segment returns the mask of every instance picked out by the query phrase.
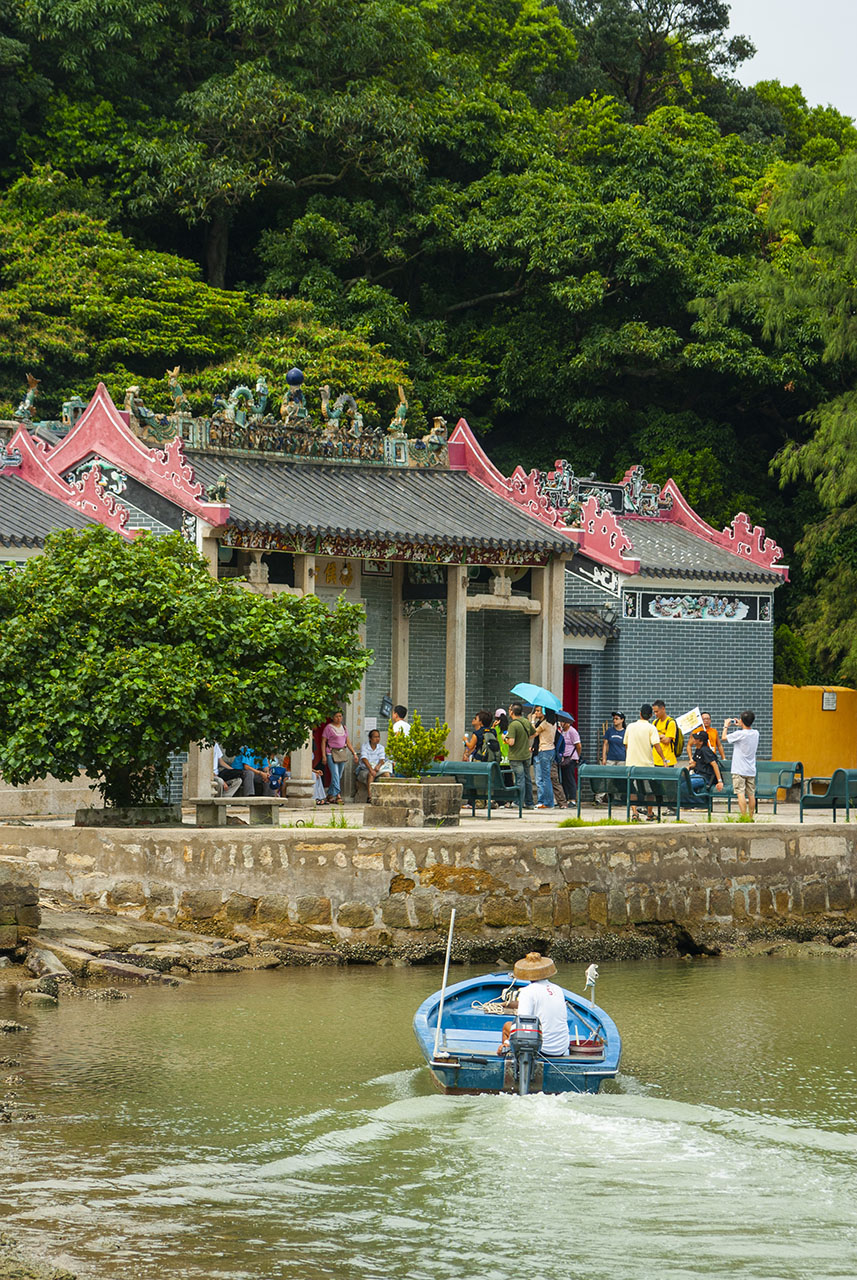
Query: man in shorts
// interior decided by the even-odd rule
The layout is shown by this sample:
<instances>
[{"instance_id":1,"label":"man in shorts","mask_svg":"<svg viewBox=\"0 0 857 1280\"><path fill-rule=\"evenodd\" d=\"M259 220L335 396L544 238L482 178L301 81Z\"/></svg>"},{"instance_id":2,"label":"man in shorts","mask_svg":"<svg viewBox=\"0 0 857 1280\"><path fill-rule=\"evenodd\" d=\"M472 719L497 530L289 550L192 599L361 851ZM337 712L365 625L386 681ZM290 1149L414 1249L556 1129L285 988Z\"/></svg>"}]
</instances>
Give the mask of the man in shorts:
<instances>
[{"instance_id":1,"label":"man in shorts","mask_svg":"<svg viewBox=\"0 0 857 1280\"><path fill-rule=\"evenodd\" d=\"M733 787L737 798L741 815L753 820L755 811L756 759L759 741L759 732L752 727L755 719L755 712L746 710L737 718L725 718L722 737L734 747L731 766Z\"/></svg>"}]
</instances>

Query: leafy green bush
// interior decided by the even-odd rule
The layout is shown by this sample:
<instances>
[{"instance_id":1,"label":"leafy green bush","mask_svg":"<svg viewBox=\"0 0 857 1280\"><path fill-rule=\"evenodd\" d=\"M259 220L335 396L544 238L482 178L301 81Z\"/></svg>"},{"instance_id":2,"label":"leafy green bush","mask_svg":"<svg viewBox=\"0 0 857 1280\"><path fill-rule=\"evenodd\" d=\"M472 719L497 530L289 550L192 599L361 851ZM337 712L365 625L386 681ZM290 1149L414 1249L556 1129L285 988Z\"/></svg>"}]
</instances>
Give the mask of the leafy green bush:
<instances>
[{"instance_id":1,"label":"leafy green bush","mask_svg":"<svg viewBox=\"0 0 857 1280\"><path fill-rule=\"evenodd\" d=\"M408 777L414 777L426 772L434 761L444 759L449 755L445 745L449 732L449 726L436 717L434 729L428 729L423 726L419 713L413 715L410 734L389 732L386 754L393 762L398 774Z\"/></svg>"}]
</instances>

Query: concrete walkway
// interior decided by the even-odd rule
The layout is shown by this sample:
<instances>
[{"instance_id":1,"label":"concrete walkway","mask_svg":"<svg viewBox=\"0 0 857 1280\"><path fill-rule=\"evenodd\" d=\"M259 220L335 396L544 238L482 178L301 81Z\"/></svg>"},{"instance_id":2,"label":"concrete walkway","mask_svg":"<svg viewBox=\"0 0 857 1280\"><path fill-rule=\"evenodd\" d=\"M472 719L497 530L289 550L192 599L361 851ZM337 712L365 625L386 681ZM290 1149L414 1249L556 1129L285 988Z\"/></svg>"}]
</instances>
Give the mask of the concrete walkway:
<instances>
[{"instance_id":1,"label":"concrete walkway","mask_svg":"<svg viewBox=\"0 0 857 1280\"><path fill-rule=\"evenodd\" d=\"M576 817L576 809L545 811L525 811L521 819L513 808L495 808L489 821L478 808L474 819L468 806L461 811L461 830L498 830L526 827L536 831L553 830L565 819ZM344 825L350 828L363 828L364 805L345 802L342 806L319 806L313 809L291 809L284 805L280 810L280 826L285 827L305 826L319 828L333 828ZM799 806L795 803L780 802L776 816L770 803L763 803L755 824L773 827L799 825ZM0 825L20 825L61 827L73 825L71 817L4 818L0 815ZM580 819L587 824L605 824L608 820L606 806L595 806L584 803ZM693 809L682 811L681 826L709 826L707 812ZM814 810L805 812L804 826L828 825L832 822L832 812L827 810ZM712 817L712 826L738 822L737 805L733 803L732 815L728 815L725 804L718 805ZM189 806L183 810L183 825L195 827L195 810ZM611 825L625 825L624 807L614 807ZM675 815L663 811L661 826L676 827ZM632 830L656 829L659 823L629 824ZM237 800L234 815L246 819L246 811L242 814ZM837 814L837 825L845 826L844 815ZM857 822L857 813L852 821Z\"/></svg>"}]
</instances>

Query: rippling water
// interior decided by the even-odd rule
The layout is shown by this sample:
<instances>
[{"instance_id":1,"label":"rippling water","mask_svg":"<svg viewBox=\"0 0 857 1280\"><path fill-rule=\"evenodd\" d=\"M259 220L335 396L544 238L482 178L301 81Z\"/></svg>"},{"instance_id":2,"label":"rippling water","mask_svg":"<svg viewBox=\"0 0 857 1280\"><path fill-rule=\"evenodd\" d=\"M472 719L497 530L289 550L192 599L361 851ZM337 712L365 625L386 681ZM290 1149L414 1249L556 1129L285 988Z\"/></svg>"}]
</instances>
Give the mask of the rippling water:
<instances>
[{"instance_id":1,"label":"rippling water","mask_svg":"<svg viewBox=\"0 0 857 1280\"><path fill-rule=\"evenodd\" d=\"M622 1076L598 1096L446 1098L434 1092L411 1033L412 1012L441 976L435 969L302 970L205 977L180 990L139 990L123 1003L70 1002L53 1011L27 1010L28 1036L5 1037L1 1049L22 1058L19 1100L37 1111L34 1123L10 1126L0 1139L0 1218L23 1243L49 1248L82 1274L105 1280L315 1280L353 1276L391 1280L568 1280L710 1280L853 1280L857 1273L857 1018L854 1000L857 966L846 961L728 960L602 966L598 998L620 1025L625 1043ZM580 990L582 972L561 969L563 984ZM21 1015L0 997L0 1017Z\"/></svg>"}]
</instances>

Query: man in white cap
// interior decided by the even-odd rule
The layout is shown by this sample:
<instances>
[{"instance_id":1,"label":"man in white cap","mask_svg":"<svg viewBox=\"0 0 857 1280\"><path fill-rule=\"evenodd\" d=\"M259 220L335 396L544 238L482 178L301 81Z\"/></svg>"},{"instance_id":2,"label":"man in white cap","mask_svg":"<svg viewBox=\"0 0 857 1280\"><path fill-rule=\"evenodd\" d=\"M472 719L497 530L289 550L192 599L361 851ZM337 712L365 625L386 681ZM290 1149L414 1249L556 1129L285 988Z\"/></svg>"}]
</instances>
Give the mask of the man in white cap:
<instances>
[{"instance_id":1,"label":"man in white cap","mask_svg":"<svg viewBox=\"0 0 857 1280\"><path fill-rule=\"evenodd\" d=\"M564 1056L568 1055L570 1038L565 998L561 988L548 980L557 972L554 961L537 953L531 953L515 964L513 972L516 978L528 981L529 985L523 988L518 995L517 1017L537 1017L542 1034L541 1052L547 1056ZM508 1021L503 1027L503 1041L497 1054L505 1052L508 1047L509 1037L514 1030L514 1023Z\"/></svg>"}]
</instances>

